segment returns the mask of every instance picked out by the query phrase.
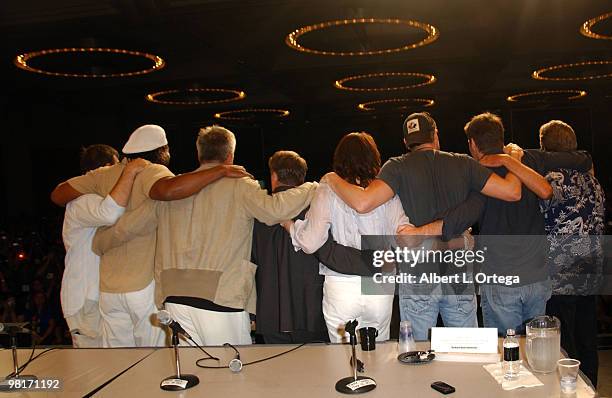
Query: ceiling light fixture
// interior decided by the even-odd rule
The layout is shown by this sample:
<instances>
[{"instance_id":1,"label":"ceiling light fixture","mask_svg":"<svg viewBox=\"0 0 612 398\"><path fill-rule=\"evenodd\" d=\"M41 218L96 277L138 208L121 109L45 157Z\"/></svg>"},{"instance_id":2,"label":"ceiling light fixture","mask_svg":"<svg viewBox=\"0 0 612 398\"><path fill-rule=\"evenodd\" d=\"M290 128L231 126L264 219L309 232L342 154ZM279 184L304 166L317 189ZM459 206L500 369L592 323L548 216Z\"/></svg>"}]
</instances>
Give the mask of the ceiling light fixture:
<instances>
[{"instance_id":1,"label":"ceiling light fixture","mask_svg":"<svg viewBox=\"0 0 612 398\"><path fill-rule=\"evenodd\" d=\"M372 92L389 91L409 89L428 85L434 83L436 80L435 76L429 74L410 72L383 72L381 73L375 73L360 75L346 77L335 81L334 86L339 89L349 91ZM423 81L416 84L387 87L358 87L345 85L345 83L359 80L376 78L380 78L383 77L388 77L392 78L401 77L414 77L423 79Z\"/></svg>"},{"instance_id":2,"label":"ceiling light fixture","mask_svg":"<svg viewBox=\"0 0 612 398\"><path fill-rule=\"evenodd\" d=\"M592 28L596 24L606 19L612 18L612 12L609 12L596 17L589 20L585 22L581 25L580 32L583 35L590 38L597 39L612 40L612 35L604 35L597 33L593 32Z\"/></svg>"},{"instance_id":3,"label":"ceiling light fixture","mask_svg":"<svg viewBox=\"0 0 612 398\"><path fill-rule=\"evenodd\" d=\"M231 120L249 120L255 118L257 114L263 114L271 117L280 118L286 117L290 114L289 110L282 109L266 108L251 108L247 109L231 110L229 111L214 113L214 117L218 119Z\"/></svg>"},{"instance_id":4,"label":"ceiling light fixture","mask_svg":"<svg viewBox=\"0 0 612 398\"><path fill-rule=\"evenodd\" d=\"M73 47L71 48L59 48L30 52L18 55L14 60L14 64L19 68L30 72L53 76L81 78L102 78L125 77L147 74L163 68L166 62L160 57L153 54L128 50L112 48L103 48L93 47L81 48ZM145 58L152 62L152 66L146 69L128 72L110 73L83 73L57 72L36 68L27 63L35 58L56 54L82 54L84 53L96 53L117 54Z\"/></svg>"},{"instance_id":5,"label":"ceiling light fixture","mask_svg":"<svg viewBox=\"0 0 612 398\"><path fill-rule=\"evenodd\" d=\"M204 105L222 103L236 101L246 98L246 94L242 91L230 89L210 88L192 88L188 89L176 89L168 90L147 94L145 97L146 100L153 103L169 105ZM216 93L233 94L233 97L213 100L175 100L163 99L164 96L175 94L179 94L181 93L193 94L202 93Z\"/></svg>"},{"instance_id":6,"label":"ceiling light fixture","mask_svg":"<svg viewBox=\"0 0 612 398\"><path fill-rule=\"evenodd\" d=\"M331 21L302 27L288 34L285 41L288 46L298 51L320 55L341 56L366 56L387 54L409 50L429 44L434 41L439 37L439 33L438 29L429 24L411 20L366 18L359 19L350 19ZM406 44L402 46L394 48L364 51L334 51L320 50L308 48L298 43L298 39L302 36L313 31L322 30L327 28L361 24L374 24L397 25L407 26L419 29L427 33L427 37L417 42Z\"/></svg>"},{"instance_id":7,"label":"ceiling light fixture","mask_svg":"<svg viewBox=\"0 0 612 398\"><path fill-rule=\"evenodd\" d=\"M586 66L591 66L612 65L612 61L606 61L588 61L565 64L558 65L542 68L532 72L532 78L539 80L562 81L568 81L589 80L610 77L612 77L612 72L608 73L583 76L556 77L544 76L544 73L554 72L559 70L575 68Z\"/></svg>"},{"instance_id":8,"label":"ceiling light fixture","mask_svg":"<svg viewBox=\"0 0 612 398\"><path fill-rule=\"evenodd\" d=\"M393 109L402 110L412 107L429 107L434 105L434 100L430 99L414 98L391 98L393 99L388 99L371 101L358 104L357 108L363 111L374 111L376 110L375 106L383 104L398 104L398 106Z\"/></svg>"},{"instance_id":9,"label":"ceiling light fixture","mask_svg":"<svg viewBox=\"0 0 612 398\"><path fill-rule=\"evenodd\" d=\"M507 97L506 100L510 102L545 102L547 99L540 99L530 100L524 101L525 98L550 95L566 94L565 100L574 100L586 96L587 92L583 90L544 90L542 91L538 91L515 94Z\"/></svg>"}]
</instances>

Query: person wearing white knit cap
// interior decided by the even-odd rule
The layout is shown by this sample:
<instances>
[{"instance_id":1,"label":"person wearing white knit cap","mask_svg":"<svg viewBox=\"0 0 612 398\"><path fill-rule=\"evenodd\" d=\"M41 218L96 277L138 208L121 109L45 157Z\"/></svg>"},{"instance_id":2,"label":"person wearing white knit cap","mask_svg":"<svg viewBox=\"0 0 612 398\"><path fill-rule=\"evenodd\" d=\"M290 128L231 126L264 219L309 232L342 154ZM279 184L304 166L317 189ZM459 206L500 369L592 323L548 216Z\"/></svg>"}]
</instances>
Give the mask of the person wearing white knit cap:
<instances>
[{"instance_id":1,"label":"person wearing white knit cap","mask_svg":"<svg viewBox=\"0 0 612 398\"><path fill-rule=\"evenodd\" d=\"M162 329L153 324L151 320L157 311L154 302L155 283L153 279L154 256L157 237L154 231L137 238L104 254L100 261L100 307L102 322L102 343L104 347L159 346L164 344L165 336ZM131 135L122 150L127 159L117 164L97 169L81 176L75 177L57 186L51 195L52 202L62 206L84 194L94 193L104 197L108 194L119 178L129 159L141 158L151 162L135 179L126 210L132 210L144 205L153 200L165 201L183 199L198 192L207 185L223 177L239 177L250 176L241 166L221 165L214 168L176 176L167 168L170 158L168 143L163 127L155 125L145 125L136 129Z\"/></svg>"}]
</instances>

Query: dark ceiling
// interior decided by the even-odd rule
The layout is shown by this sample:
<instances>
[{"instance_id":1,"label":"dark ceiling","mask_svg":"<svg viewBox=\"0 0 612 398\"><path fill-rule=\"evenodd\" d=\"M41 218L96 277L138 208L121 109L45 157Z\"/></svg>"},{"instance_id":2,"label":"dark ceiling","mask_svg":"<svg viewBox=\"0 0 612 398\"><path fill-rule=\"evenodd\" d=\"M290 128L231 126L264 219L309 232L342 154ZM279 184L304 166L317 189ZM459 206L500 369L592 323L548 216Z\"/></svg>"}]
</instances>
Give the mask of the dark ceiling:
<instances>
[{"instance_id":1,"label":"dark ceiling","mask_svg":"<svg viewBox=\"0 0 612 398\"><path fill-rule=\"evenodd\" d=\"M531 72L539 67L584 60L611 59L612 41L588 39L578 33L579 27L586 20L610 11L610 1L477 0L391 1L220 1L200 0L26 1L4 0L0 6L0 24L3 40L2 82L6 95L24 93L47 100L43 91L56 100L98 102L121 101L138 112L166 115L184 111L184 107L151 105L143 100L146 93L166 89L197 87L233 88L246 91L246 100L226 105L200 107L194 112L184 112L187 118L202 122L216 111L244 107L274 107L290 109L293 119L300 120L330 115L354 116L362 114L356 108L357 103L381 98L400 97L432 98L441 107L478 103L483 107L504 108L506 95L525 91L563 88L586 89L592 102L610 94L610 79L585 82L546 82L530 79ZM307 54L290 49L284 42L286 35L298 27L319 22L352 18L392 18L418 20L439 28L440 38L429 46L389 55L358 57L338 57ZM166 68L146 76L91 80L59 78L30 74L13 67L12 60L18 53L43 49L73 46L117 47L154 53L167 60ZM304 43L331 49L382 48L412 41L422 35L416 29L359 25L317 32L304 36ZM334 80L346 76L374 72L418 72L435 74L437 83L416 89L368 95L337 90L333 86ZM612 25L605 21L597 27L604 30ZM123 70L122 62L116 62L116 70Z\"/></svg>"},{"instance_id":2,"label":"dark ceiling","mask_svg":"<svg viewBox=\"0 0 612 398\"><path fill-rule=\"evenodd\" d=\"M383 99L413 97L435 99L435 106L428 108L447 130L446 143L451 149L464 149L461 127L470 114L492 109L506 116L516 109L611 108L612 79L562 82L532 80L531 72L543 66L593 60L612 60L612 41L586 38L578 32L582 22L612 10L610 0L518 0L328 1L130 0L99 1L95 0L3 0L0 4L1 61L0 76L3 88L0 97L13 129L23 123L35 141L52 142L37 127L46 123L53 132L53 143L74 146L103 140L118 146L135 126L151 121L167 127L172 145L174 139L192 152L195 126L212 123L214 112L253 107L289 109L290 116L282 120L255 120L244 122L219 122L238 130L260 129L255 141L242 140L258 152L256 169L265 169L265 157L280 146L290 146L314 157L320 168L325 168L338 137L349 130L373 130L394 138L380 144L385 155L401 153L401 117L411 109L364 112L356 109L359 102ZM439 29L439 39L427 46L388 55L353 57L322 56L295 51L284 44L287 34L304 25L351 18L393 18L425 22ZM123 78L85 79L44 76L20 70L13 65L14 56L24 52L75 46L115 47L157 54L167 62L166 68L147 75ZM322 49L355 50L386 48L424 38L421 31L401 26L355 25L310 33L303 37L303 43ZM374 72L418 72L436 75L436 83L409 90L374 93L346 92L333 87L335 79ZM206 87L242 90L247 94L243 101L192 107L153 104L145 101L145 94L162 90ZM87 69L88 58L50 58L33 61L33 65L50 68L120 71L144 64L128 59L94 59L98 69ZM505 97L521 92L559 89L587 90L587 97L567 103L509 104ZM612 23L609 19L596 26L599 32L611 34ZM416 80L378 80L374 84L412 83ZM584 71L612 73L611 65Z\"/></svg>"}]
</instances>

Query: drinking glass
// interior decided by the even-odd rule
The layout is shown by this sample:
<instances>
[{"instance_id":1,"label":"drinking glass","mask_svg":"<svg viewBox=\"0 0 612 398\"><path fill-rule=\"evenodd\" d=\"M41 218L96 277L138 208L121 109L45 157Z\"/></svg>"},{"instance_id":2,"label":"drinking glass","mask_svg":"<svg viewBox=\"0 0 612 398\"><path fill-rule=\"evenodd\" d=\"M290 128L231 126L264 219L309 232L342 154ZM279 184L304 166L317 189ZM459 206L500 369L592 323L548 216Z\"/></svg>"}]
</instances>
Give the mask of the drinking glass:
<instances>
[{"instance_id":1,"label":"drinking glass","mask_svg":"<svg viewBox=\"0 0 612 398\"><path fill-rule=\"evenodd\" d=\"M576 392L577 378L580 364L579 360L566 358L568 359L560 359L557 363L560 376L560 385L562 393L569 394Z\"/></svg>"}]
</instances>

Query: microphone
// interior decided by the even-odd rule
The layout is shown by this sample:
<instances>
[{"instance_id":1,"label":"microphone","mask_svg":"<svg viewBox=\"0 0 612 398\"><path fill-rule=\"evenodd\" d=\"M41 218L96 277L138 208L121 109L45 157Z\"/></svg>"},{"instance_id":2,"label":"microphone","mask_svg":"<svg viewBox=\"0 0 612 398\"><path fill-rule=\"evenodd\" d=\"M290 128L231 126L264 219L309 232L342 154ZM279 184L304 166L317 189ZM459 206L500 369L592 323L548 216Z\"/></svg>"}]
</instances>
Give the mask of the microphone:
<instances>
[{"instance_id":1,"label":"microphone","mask_svg":"<svg viewBox=\"0 0 612 398\"><path fill-rule=\"evenodd\" d=\"M25 326L29 324L27 322L23 322L21 323L0 323L0 334L8 334L9 336L13 336L17 334L18 333L28 333L31 331L25 328Z\"/></svg>"},{"instance_id":2,"label":"microphone","mask_svg":"<svg viewBox=\"0 0 612 398\"><path fill-rule=\"evenodd\" d=\"M353 376L346 377L338 381L335 386L336 391L346 394L356 394L370 391L376 388L376 382L372 378L364 376L358 376L357 373L365 371L363 363L356 358L356 346L357 342L356 333L356 329L358 325L357 319L346 322L344 330L349 334L352 354L351 359L351 367L353 372Z\"/></svg>"},{"instance_id":3,"label":"microphone","mask_svg":"<svg viewBox=\"0 0 612 398\"><path fill-rule=\"evenodd\" d=\"M232 348L235 352L235 358L230 361L228 365L228 367L232 372L237 373L241 371L243 367L243 364L240 358L240 354L236 347L229 343L224 343L224 346Z\"/></svg>"},{"instance_id":4,"label":"microphone","mask_svg":"<svg viewBox=\"0 0 612 398\"><path fill-rule=\"evenodd\" d=\"M160 310L157 314L157 318L160 324L170 327L174 332L179 333L184 335L187 339L192 340L191 336L186 332L180 324L173 319L170 313L166 310Z\"/></svg>"},{"instance_id":5,"label":"microphone","mask_svg":"<svg viewBox=\"0 0 612 398\"><path fill-rule=\"evenodd\" d=\"M194 341L191 337L183 328L179 323L174 320L169 312L165 310L160 310L157 314L157 318L160 324L167 326L173 331L172 336L172 344L174 352L176 372L176 375L165 378L160 384L160 388L164 390L175 391L185 390L199 384L199 379L197 376L189 374L182 374L181 371L179 353L178 347L179 343L179 334L181 334L189 340Z\"/></svg>"}]
</instances>

